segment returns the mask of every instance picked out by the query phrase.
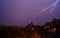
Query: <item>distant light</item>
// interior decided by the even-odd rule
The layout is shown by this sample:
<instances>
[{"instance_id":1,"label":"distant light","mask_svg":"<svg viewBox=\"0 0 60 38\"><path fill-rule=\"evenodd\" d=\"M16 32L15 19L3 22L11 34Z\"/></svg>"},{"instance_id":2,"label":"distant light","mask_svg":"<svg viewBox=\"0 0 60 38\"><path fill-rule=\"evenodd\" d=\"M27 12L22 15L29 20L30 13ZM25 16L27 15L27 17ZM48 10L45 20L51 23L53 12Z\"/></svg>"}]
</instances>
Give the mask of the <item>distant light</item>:
<instances>
[{"instance_id":1,"label":"distant light","mask_svg":"<svg viewBox=\"0 0 60 38\"><path fill-rule=\"evenodd\" d=\"M54 32L56 32L56 28L54 28Z\"/></svg>"},{"instance_id":2,"label":"distant light","mask_svg":"<svg viewBox=\"0 0 60 38\"><path fill-rule=\"evenodd\" d=\"M31 29L34 30L34 28Z\"/></svg>"},{"instance_id":3,"label":"distant light","mask_svg":"<svg viewBox=\"0 0 60 38\"><path fill-rule=\"evenodd\" d=\"M44 29L50 28L49 27L49 26L45 26Z\"/></svg>"},{"instance_id":4,"label":"distant light","mask_svg":"<svg viewBox=\"0 0 60 38\"><path fill-rule=\"evenodd\" d=\"M55 32L56 32L56 28L55 28L50 31Z\"/></svg>"},{"instance_id":5,"label":"distant light","mask_svg":"<svg viewBox=\"0 0 60 38\"><path fill-rule=\"evenodd\" d=\"M56 28L52 28L54 29L49 29L49 32L56 32Z\"/></svg>"}]
</instances>

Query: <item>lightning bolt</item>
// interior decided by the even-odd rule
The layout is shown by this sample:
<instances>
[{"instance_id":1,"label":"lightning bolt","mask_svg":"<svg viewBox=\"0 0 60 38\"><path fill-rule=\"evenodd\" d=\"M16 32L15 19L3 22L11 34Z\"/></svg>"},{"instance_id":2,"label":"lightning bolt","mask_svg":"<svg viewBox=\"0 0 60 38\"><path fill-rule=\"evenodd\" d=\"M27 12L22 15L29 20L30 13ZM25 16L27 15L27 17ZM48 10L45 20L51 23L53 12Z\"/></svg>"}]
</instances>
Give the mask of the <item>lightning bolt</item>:
<instances>
[{"instance_id":1,"label":"lightning bolt","mask_svg":"<svg viewBox=\"0 0 60 38\"><path fill-rule=\"evenodd\" d=\"M60 0L55 0L57 1L47 7L41 10L40 12L42 12L48 10L50 8L51 8L50 11L51 13L56 6L59 1Z\"/></svg>"}]
</instances>

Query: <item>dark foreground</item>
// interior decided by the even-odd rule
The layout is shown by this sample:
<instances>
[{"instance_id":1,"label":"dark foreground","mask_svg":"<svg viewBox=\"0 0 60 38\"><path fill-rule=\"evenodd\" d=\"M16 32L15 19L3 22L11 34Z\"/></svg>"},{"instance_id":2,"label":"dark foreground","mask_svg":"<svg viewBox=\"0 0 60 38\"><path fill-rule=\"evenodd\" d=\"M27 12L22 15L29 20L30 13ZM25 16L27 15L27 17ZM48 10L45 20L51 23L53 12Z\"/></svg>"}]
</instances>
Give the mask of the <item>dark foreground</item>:
<instances>
[{"instance_id":1,"label":"dark foreground","mask_svg":"<svg viewBox=\"0 0 60 38\"><path fill-rule=\"evenodd\" d=\"M38 25L34 25L33 23L28 24L24 27L12 26L5 25L1 24L0 27L0 36L3 38L60 38L60 19L54 19L50 22L47 22L46 24L42 26Z\"/></svg>"}]
</instances>

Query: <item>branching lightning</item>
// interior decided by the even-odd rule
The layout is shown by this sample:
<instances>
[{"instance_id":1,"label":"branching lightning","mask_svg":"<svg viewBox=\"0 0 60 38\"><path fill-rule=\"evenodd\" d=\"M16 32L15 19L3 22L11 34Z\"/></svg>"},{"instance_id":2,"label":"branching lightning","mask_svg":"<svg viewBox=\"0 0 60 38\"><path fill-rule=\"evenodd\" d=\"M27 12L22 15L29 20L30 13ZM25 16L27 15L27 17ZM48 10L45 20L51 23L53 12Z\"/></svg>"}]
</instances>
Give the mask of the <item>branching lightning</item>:
<instances>
[{"instance_id":1,"label":"branching lightning","mask_svg":"<svg viewBox=\"0 0 60 38\"><path fill-rule=\"evenodd\" d=\"M46 11L47 10L48 10L49 8L51 13L56 6L59 1L60 0L56 0L56 2L55 2L49 6L41 10L40 12ZM50 8L51 8L52 9L50 9Z\"/></svg>"}]
</instances>

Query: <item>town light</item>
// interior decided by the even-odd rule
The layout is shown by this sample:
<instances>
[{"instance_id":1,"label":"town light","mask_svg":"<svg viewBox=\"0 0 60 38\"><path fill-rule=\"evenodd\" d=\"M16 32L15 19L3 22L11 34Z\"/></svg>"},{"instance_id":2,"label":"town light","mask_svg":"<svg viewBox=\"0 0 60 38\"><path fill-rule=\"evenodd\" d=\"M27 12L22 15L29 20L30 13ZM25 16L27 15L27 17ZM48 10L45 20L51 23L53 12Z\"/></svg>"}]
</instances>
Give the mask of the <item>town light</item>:
<instances>
[{"instance_id":1,"label":"town light","mask_svg":"<svg viewBox=\"0 0 60 38\"><path fill-rule=\"evenodd\" d=\"M31 29L34 30L34 28Z\"/></svg>"}]
</instances>

